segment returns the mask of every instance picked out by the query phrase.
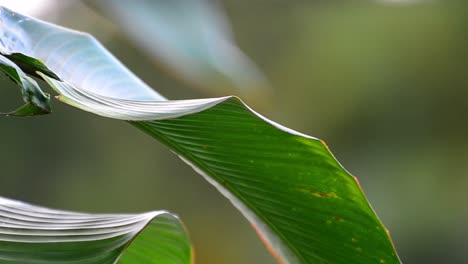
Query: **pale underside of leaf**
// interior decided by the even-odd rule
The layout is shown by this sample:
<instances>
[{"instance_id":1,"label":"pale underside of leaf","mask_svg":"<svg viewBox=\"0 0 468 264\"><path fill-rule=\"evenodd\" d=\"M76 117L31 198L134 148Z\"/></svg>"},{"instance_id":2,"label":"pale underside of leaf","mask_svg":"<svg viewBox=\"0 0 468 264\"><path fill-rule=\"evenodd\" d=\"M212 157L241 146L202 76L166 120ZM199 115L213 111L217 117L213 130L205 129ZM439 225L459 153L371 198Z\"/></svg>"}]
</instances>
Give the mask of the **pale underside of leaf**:
<instances>
[{"instance_id":1,"label":"pale underside of leaf","mask_svg":"<svg viewBox=\"0 0 468 264\"><path fill-rule=\"evenodd\" d=\"M0 263L23 263L34 264L57 263L81 263L85 264L118 263L128 264L133 263L181 263L191 264L191 247L183 226L176 217L164 211L158 211L140 214L89 214L55 210L28 204L0 197ZM138 257L138 253L142 248L153 252L153 254L145 257ZM175 253L165 250L172 247L177 249Z\"/></svg>"},{"instance_id":2,"label":"pale underside of leaf","mask_svg":"<svg viewBox=\"0 0 468 264\"><path fill-rule=\"evenodd\" d=\"M162 101L140 100L135 100L119 99L101 95L85 90L79 89L63 81L56 80L38 72L38 73L54 90L60 94L57 98L61 101L86 111L91 112L106 117L124 120L138 121L151 120L158 120L174 118L185 115L202 111L212 107L228 99L230 97L204 99L184 100L166 100Z\"/></svg>"},{"instance_id":3,"label":"pale underside of leaf","mask_svg":"<svg viewBox=\"0 0 468 264\"><path fill-rule=\"evenodd\" d=\"M139 79L124 66L113 56L93 37L88 34L67 29L21 15L5 8L0 8L0 53L6 54L20 53L42 61L52 71L63 80L73 84L81 89L115 98L143 100L164 100L164 98ZM128 87L139 87L133 91Z\"/></svg>"}]
</instances>

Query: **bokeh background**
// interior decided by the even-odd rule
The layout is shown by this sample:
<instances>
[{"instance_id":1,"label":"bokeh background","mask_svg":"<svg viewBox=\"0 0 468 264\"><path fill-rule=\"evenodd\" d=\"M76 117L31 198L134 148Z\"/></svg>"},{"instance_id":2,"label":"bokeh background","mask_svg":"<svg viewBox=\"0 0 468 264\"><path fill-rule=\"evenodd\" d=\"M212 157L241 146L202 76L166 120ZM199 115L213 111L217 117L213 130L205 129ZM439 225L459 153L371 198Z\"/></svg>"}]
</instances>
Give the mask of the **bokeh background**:
<instances>
[{"instance_id":1,"label":"bokeh background","mask_svg":"<svg viewBox=\"0 0 468 264\"><path fill-rule=\"evenodd\" d=\"M324 139L344 166L358 177L375 210L390 231L403 263L468 263L468 193L468 121L468 2L464 0L397 0L363 1L275 0L223 0L220 14L229 22L237 45L257 66L267 80L262 89L231 85L205 86L185 80L137 43L122 27L127 19L117 19L105 5L91 2L42 0L0 2L16 10L56 23L92 33L136 74L162 94L171 99L199 98L233 94L240 95L255 109L272 120L298 131ZM246 220L227 200L165 147L126 123L99 117L53 101L54 114L31 118L0 118L0 195L50 207L91 212L136 212L160 209L166 209L179 214L188 227L195 247L197 263L274 263ZM21 97L16 87L4 76L0 76L0 111L10 110L20 105ZM138 5L144 1L106 1Z\"/></svg>"}]
</instances>

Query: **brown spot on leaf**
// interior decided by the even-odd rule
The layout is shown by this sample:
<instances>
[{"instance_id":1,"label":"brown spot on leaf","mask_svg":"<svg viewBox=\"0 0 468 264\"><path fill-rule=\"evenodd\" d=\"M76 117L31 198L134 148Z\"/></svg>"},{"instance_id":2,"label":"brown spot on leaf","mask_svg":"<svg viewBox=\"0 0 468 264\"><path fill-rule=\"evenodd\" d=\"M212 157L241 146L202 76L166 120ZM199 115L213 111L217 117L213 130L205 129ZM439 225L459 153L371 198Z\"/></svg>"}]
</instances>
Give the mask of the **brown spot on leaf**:
<instances>
[{"instance_id":1,"label":"brown spot on leaf","mask_svg":"<svg viewBox=\"0 0 468 264\"><path fill-rule=\"evenodd\" d=\"M321 192L310 190L302 189L298 189L302 192L313 195L314 196L320 198L339 198L337 194L334 192L328 192L330 193L325 192Z\"/></svg>"},{"instance_id":2,"label":"brown spot on leaf","mask_svg":"<svg viewBox=\"0 0 468 264\"><path fill-rule=\"evenodd\" d=\"M332 219L337 222L344 222L344 219L338 216L333 216Z\"/></svg>"},{"instance_id":3,"label":"brown spot on leaf","mask_svg":"<svg viewBox=\"0 0 468 264\"><path fill-rule=\"evenodd\" d=\"M328 151L328 152L332 153L329 147L324 140L320 140L321 142Z\"/></svg>"}]
</instances>

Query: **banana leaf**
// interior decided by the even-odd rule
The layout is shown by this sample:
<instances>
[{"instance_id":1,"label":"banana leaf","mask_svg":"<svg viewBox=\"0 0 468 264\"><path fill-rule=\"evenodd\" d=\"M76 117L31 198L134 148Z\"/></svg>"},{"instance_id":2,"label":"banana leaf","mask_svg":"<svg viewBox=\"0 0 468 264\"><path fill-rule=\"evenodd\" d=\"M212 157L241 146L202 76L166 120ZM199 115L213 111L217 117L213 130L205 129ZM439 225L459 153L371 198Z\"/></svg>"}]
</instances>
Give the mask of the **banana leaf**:
<instances>
[{"instance_id":1,"label":"banana leaf","mask_svg":"<svg viewBox=\"0 0 468 264\"><path fill-rule=\"evenodd\" d=\"M44 63L41 67L26 63L56 91L60 101L89 112L106 117L126 121L165 144L185 162L191 166L233 203L251 223L270 251L280 263L400 263L389 234L371 207L356 179L340 165L323 141L284 127L255 112L235 96L217 98L184 100L168 100L145 84L126 68L93 37L87 34L67 29L20 15L3 8L0 13L3 23L0 36L9 35L16 41L0 37L3 54L19 53ZM52 77L42 66L43 66L60 78Z\"/></svg>"}]
</instances>

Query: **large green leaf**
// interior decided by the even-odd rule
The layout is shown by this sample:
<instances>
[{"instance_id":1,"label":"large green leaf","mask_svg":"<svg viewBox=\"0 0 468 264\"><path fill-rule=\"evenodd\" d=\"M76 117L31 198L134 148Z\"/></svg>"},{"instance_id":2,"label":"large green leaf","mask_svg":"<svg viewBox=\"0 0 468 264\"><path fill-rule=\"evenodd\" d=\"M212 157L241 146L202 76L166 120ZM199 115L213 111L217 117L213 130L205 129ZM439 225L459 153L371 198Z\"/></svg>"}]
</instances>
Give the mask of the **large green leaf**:
<instances>
[{"instance_id":1,"label":"large green leaf","mask_svg":"<svg viewBox=\"0 0 468 264\"><path fill-rule=\"evenodd\" d=\"M61 80L39 73L58 93L61 101L90 112L112 118L126 120L167 145L227 197L248 218L270 250L280 263L399 263L398 259L388 233L375 214L365 197L356 179L339 164L322 141L283 127L263 117L249 108L238 97L228 97L208 99L169 101L150 89L126 69L91 36L30 19L3 9L0 16L5 25L2 30L18 36L17 42L21 48L9 50L42 60Z\"/></svg>"},{"instance_id":2,"label":"large green leaf","mask_svg":"<svg viewBox=\"0 0 468 264\"><path fill-rule=\"evenodd\" d=\"M96 264L109 263L136 264L145 263L172 264L176 263L185 264L191 263L191 246L183 225L176 216L164 211L158 211L139 214L89 214L55 210L36 206L0 197L0 263L37 264L59 263L64 264L69 263Z\"/></svg>"}]
</instances>

